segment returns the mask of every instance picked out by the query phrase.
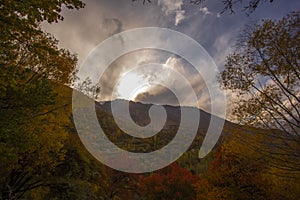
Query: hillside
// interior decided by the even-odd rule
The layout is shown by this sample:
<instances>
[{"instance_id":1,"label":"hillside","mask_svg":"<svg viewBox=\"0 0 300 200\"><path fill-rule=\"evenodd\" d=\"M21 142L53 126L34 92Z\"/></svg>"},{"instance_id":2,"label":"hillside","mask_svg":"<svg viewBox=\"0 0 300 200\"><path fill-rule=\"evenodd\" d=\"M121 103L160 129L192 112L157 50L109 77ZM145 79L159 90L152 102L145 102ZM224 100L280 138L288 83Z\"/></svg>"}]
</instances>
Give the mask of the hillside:
<instances>
[{"instance_id":1,"label":"hillside","mask_svg":"<svg viewBox=\"0 0 300 200\"><path fill-rule=\"evenodd\" d=\"M204 178L207 178L207 174L220 170L219 168L212 170L212 166L215 167L226 165L227 160L220 160L219 156L223 154L228 161L236 164L236 168L243 171L234 171L234 174L242 173L242 178L253 178L244 174L244 170L252 170L256 168L252 164L258 162L253 160L252 155L247 159L247 165L243 166L243 161L235 161L237 155L248 155L250 151L247 146L251 144L250 137L267 130L261 130L235 124L225 120L224 128L220 138L212 152L207 155L204 159L199 159L198 155L211 115L203 111L196 108L185 107L181 109L191 109L200 113L199 129L194 141L189 148L176 162L169 166L153 173L139 174L126 173L114 170L104 165L92 156L86 149L79 138L75 127L72 120L66 128L68 132L63 149L65 153L64 159L60 162L54 171L47 175L42 175L45 185L26 194L24 197L28 199L39 199L45 196L50 197L50 199L111 199L115 197L123 199L138 199L142 196L149 196L154 192L158 194L163 193L168 196L170 191L180 191L180 195L189 196L189 199L195 199L195 189L193 184L198 183L202 187ZM115 122L111 112L110 106L112 102L94 102L99 123L110 140L119 147L132 152L150 152L158 149L166 145L172 140L176 133L180 119L180 107L165 105L167 116L166 126L155 136L148 138L135 138L127 134L120 130ZM72 89L68 87L52 83L58 95L58 114L62 112L66 115L72 116ZM148 114L149 108L153 105L134 102L129 102L130 106L130 112L133 119L138 125L147 125L150 121ZM233 141L236 153L232 155L227 152L219 153ZM123 100L115 100L117 107L121 109L127 102ZM153 185L160 185L161 191L152 191ZM117 117L122 118L124 113L120 112ZM238 143L235 143L238 137ZM142 194L141 191L147 191Z\"/></svg>"},{"instance_id":2,"label":"hillside","mask_svg":"<svg viewBox=\"0 0 300 200\"><path fill-rule=\"evenodd\" d=\"M96 110L103 111L108 114L112 116L111 105L113 102L118 114L114 117L123 118L125 115L124 111L126 105L129 104L129 108L130 114L134 122L139 125L142 126L148 125L150 123L149 112L149 108L156 104L146 104L142 103L118 99L111 102L110 101L100 102L95 102ZM192 113L199 112L200 118L198 125L198 135L204 135L207 131L209 123L210 123L211 117L216 117L200 109L192 107L183 107L167 105L163 105L164 109L165 109L167 114L167 118L165 124L163 128L165 130L171 130L176 131L180 125L181 115L181 109L186 110L191 113L190 120L194 119ZM237 127L241 126L226 120L225 119L224 127L224 131L223 135L230 132L225 131L230 128Z\"/></svg>"}]
</instances>

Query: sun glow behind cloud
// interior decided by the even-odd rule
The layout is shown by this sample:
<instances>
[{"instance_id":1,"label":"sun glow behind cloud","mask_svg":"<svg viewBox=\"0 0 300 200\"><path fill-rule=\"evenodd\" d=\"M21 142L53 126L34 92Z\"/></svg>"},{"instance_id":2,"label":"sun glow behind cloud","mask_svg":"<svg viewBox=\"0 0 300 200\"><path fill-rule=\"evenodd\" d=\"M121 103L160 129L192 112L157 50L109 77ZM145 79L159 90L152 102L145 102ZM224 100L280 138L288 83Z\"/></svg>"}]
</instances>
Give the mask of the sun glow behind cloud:
<instances>
[{"instance_id":1,"label":"sun glow behind cloud","mask_svg":"<svg viewBox=\"0 0 300 200\"><path fill-rule=\"evenodd\" d=\"M116 91L118 95L118 98L123 99L134 100L136 96L140 93L146 92L149 88L150 86L149 82L140 75L134 72L135 71L130 71L123 74L122 75L116 87Z\"/></svg>"}]
</instances>

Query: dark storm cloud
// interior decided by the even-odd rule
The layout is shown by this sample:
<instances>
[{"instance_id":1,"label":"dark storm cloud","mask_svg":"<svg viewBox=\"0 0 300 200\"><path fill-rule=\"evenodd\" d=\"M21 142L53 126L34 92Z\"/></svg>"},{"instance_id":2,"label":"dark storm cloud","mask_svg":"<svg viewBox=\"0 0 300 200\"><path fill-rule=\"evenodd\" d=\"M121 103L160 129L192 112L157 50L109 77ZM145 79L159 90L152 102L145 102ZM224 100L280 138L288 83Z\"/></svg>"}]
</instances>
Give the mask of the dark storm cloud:
<instances>
[{"instance_id":1,"label":"dark storm cloud","mask_svg":"<svg viewBox=\"0 0 300 200\"><path fill-rule=\"evenodd\" d=\"M167 88L164 87L159 85L155 85L149 91L141 93L136 96L134 100L138 102L151 103L165 105L165 104L172 105L177 105L179 104L177 98L175 94Z\"/></svg>"},{"instance_id":2,"label":"dark storm cloud","mask_svg":"<svg viewBox=\"0 0 300 200\"><path fill-rule=\"evenodd\" d=\"M156 71L148 68L138 71L139 73L143 74L145 79L152 83L159 82L165 85L171 86L171 88L176 89L176 94L173 93L168 89L162 86L156 84L152 84L146 91L140 94L135 97L135 101L139 101L148 103L150 102L158 104L164 104L179 105L177 100L179 97L183 97L184 101L180 102L180 105L193 105L195 102L192 101L194 93L197 96L198 103L203 110L209 111L211 102L210 103L210 98L206 84L202 77L192 65L183 59L174 55L168 56L163 63L163 67L162 71ZM187 85L179 81L176 76L172 72L173 70L181 74L188 83ZM189 88L192 88L194 92L191 95Z\"/></svg>"}]
</instances>

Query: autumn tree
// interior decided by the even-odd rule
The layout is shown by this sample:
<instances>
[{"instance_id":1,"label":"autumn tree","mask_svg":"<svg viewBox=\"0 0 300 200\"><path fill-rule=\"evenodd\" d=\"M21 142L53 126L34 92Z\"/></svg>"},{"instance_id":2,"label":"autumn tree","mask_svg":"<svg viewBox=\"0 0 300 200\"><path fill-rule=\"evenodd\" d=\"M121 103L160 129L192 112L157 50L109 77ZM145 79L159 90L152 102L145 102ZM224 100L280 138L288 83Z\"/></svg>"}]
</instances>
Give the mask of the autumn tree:
<instances>
[{"instance_id":1,"label":"autumn tree","mask_svg":"<svg viewBox=\"0 0 300 200\"><path fill-rule=\"evenodd\" d=\"M265 170L265 165L263 161L257 153L243 144L242 145L236 137L220 146L215 154L215 159L210 164L209 168L204 175L196 185L197 199L209 200L210 199L231 200L246 199L250 200L253 199L268 199L266 188L268 187L267 182L263 180L262 175Z\"/></svg>"},{"instance_id":2,"label":"autumn tree","mask_svg":"<svg viewBox=\"0 0 300 200\"><path fill-rule=\"evenodd\" d=\"M299 64L300 50L299 46L300 40L300 23L299 12L294 12L280 20L264 20L260 23L246 28L241 34L238 40L235 51L227 57L225 69L220 75L220 80L224 89L233 91L237 96L232 113L241 124L270 129L274 130L265 134L268 139L264 142L269 144L260 149L262 153L266 154L273 166L286 172L291 177L300 173L300 94L300 69Z\"/></svg>"},{"instance_id":3,"label":"autumn tree","mask_svg":"<svg viewBox=\"0 0 300 200\"><path fill-rule=\"evenodd\" d=\"M47 178L51 181L48 181L47 187L42 187L30 192L30 195L27 195L25 198L32 199L40 194L41 199L79 199L81 200L104 199L107 194L107 189L110 185L108 184L108 180L111 175L105 172L105 166L97 160L87 151L85 147L82 143L76 131L75 127L71 127L70 133L67 135L67 139L63 148L65 152L65 156L63 161L58 164L55 170L49 178Z\"/></svg>"},{"instance_id":4,"label":"autumn tree","mask_svg":"<svg viewBox=\"0 0 300 200\"><path fill-rule=\"evenodd\" d=\"M63 101L63 97L57 93L59 89L55 83L64 84L70 84L74 77L72 74L77 61L76 57L66 50L57 48L58 41L48 34L43 32L40 28L40 23L44 21L50 22L56 22L63 19L60 13L63 7L80 9L84 4L78 0L48 1L11 1L5 0L0 2L0 24L1 28L0 33L0 65L1 69L0 78L0 171L0 181L2 185L2 199L16 199L20 198L28 191L45 184L43 178L47 176L64 157L63 142L66 136L66 126L69 122L69 114L63 110L67 103Z\"/></svg>"},{"instance_id":5,"label":"autumn tree","mask_svg":"<svg viewBox=\"0 0 300 200\"><path fill-rule=\"evenodd\" d=\"M156 172L155 172L148 176L142 176L139 180L138 190L141 196L147 199L195 199L195 194L194 185L199 179L198 175L193 175L192 173L175 163L174 163L169 166Z\"/></svg>"},{"instance_id":6,"label":"autumn tree","mask_svg":"<svg viewBox=\"0 0 300 200\"><path fill-rule=\"evenodd\" d=\"M225 142L220 146L219 146L214 155L214 159L210 164L208 169L197 183L195 187L197 192L197 199L206 200L216 199L225 200L236 200L240 199L251 200L264 199L262 200L273 199L285 199L294 200L298 199L300 186L299 180L293 179L295 180L288 179L274 175L277 169L272 167L269 162L266 162L265 155L257 151L256 148L261 148L265 145L262 141L266 139L263 134L249 134L250 131L255 132L254 128L247 128L247 131L238 129L234 131L231 136L227 138ZM261 131L265 131L263 130L256 130L256 132Z\"/></svg>"}]
</instances>

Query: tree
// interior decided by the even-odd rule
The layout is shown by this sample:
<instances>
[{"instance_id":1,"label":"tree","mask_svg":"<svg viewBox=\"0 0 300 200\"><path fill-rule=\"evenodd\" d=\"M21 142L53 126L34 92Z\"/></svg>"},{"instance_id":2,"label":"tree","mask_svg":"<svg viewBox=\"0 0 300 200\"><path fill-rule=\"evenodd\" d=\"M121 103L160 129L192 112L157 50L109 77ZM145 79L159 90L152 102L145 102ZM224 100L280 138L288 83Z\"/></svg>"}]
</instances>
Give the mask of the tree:
<instances>
[{"instance_id":1,"label":"tree","mask_svg":"<svg viewBox=\"0 0 300 200\"><path fill-rule=\"evenodd\" d=\"M137 186L139 179L140 176L144 176L142 174L130 173L123 172L112 169L113 168L106 167L106 171L108 178L106 187L104 187L104 191L105 191L102 196L103 199L136 199L135 197L137 196L138 190Z\"/></svg>"},{"instance_id":2,"label":"tree","mask_svg":"<svg viewBox=\"0 0 300 200\"><path fill-rule=\"evenodd\" d=\"M138 188L140 192L141 197L145 197L148 199L195 199L195 194L194 185L199 179L198 175L193 175L192 173L175 163L174 163L169 166L154 173L148 176L143 176L139 179Z\"/></svg>"},{"instance_id":3,"label":"tree","mask_svg":"<svg viewBox=\"0 0 300 200\"><path fill-rule=\"evenodd\" d=\"M222 0L221 2L223 3L224 7L221 13L223 13L227 11L231 14L235 13L235 9L234 8L237 4L241 4L243 7L243 11L247 13L249 15L254 12L257 8L259 6L267 2L273 3L272 2L275 0L241 0L237 1L233 0ZM205 2L207 0L190 0L190 2L194 4L199 5ZM243 3L246 2L245 4Z\"/></svg>"},{"instance_id":4,"label":"tree","mask_svg":"<svg viewBox=\"0 0 300 200\"><path fill-rule=\"evenodd\" d=\"M256 162L257 157L253 151L245 151L245 148L234 140L230 140L232 141L226 142L221 146L220 146L215 154L215 159L210 163L209 168L204 175L196 185L197 199L209 200L210 199L229 199L233 200L242 199L266 199L267 195L262 192L263 187L259 184L263 179L259 178L263 167L262 162Z\"/></svg>"},{"instance_id":5,"label":"tree","mask_svg":"<svg viewBox=\"0 0 300 200\"><path fill-rule=\"evenodd\" d=\"M300 50L299 46L300 40L300 23L299 12L294 12L280 20L276 21L272 20L264 20L260 23L252 27L250 26L243 31L238 40L236 51L228 56L226 62L225 69L220 75L220 80L224 89L232 90L238 96L234 103L233 114L241 124L271 129L274 130L264 135L269 138L263 142L268 143L262 150L262 153L266 153L272 162L274 166L293 176L300 173L300 103L300 69L299 64ZM274 129L280 129L281 132Z\"/></svg>"},{"instance_id":6,"label":"tree","mask_svg":"<svg viewBox=\"0 0 300 200\"><path fill-rule=\"evenodd\" d=\"M249 134L249 132L240 132L240 130L235 130L217 150L214 155L215 159L210 164L208 169L197 183L195 187L197 192L197 199L206 200L214 199L231 200L246 199L250 200L263 199L283 199L296 200L299 196L299 190L300 184L299 179L291 180L284 177L274 176L274 172L276 173L268 161L267 163L264 158L265 155L256 151L256 148L260 148L265 145L261 142L264 138L263 135L257 134ZM247 129L254 132L250 128Z\"/></svg>"},{"instance_id":7,"label":"tree","mask_svg":"<svg viewBox=\"0 0 300 200\"><path fill-rule=\"evenodd\" d=\"M39 194L44 193L41 195L42 199L72 199L89 200L104 199L107 194L108 182L108 176L105 171L105 166L93 157L86 149L82 143L76 131L75 127L71 127L70 132L67 137L67 139L63 148L65 151L65 157L63 161L59 163L55 170L49 178L51 181L46 187L42 187L34 191L26 198L31 199L37 193Z\"/></svg>"},{"instance_id":8,"label":"tree","mask_svg":"<svg viewBox=\"0 0 300 200\"><path fill-rule=\"evenodd\" d=\"M0 172L0 181L2 185L2 199L16 199L20 198L28 191L45 184L44 180L64 157L63 144L66 137L66 127L69 122L69 112L64 112L67 104L64 98L59 92L61 88L55 83L66 84L71 84L74 77L72 74L77 61L76 57L65 50L57 47L57 41L50 35L41 31L40 26L41 21L56 22L63 19L60 14L63 4L68 8L74 8L78 9L84 6L80 0L48 1L11 1L5 0L0 2L0 24L1 28L0 35L0 65L1 69L0 78Z\"/></svg>"},{"instance_id":9,"label":"tree","mask_svg":"<svg viewBox=\"0 0 300 200\"><path fill-rule=\"evenodd\" d=\"M249 15L254 12L257 8L259 6L267 2L273 3L272 2L275 0L220 0L220 1L224 6L223 11L222 9L221 14L227 11L231 14L233 14L235 13L235 9L234 7L238 4L242 5L243 7L242 11L246 12L247 14L248 15ZM192 4L199 5L204 4L206 0L190 0L191 5ZM144 5L146 2L151 3L151 0L139 0L142 1ZM137 0L131 0L134 1L139 1Z\"/></svg>"}]
</instances>

